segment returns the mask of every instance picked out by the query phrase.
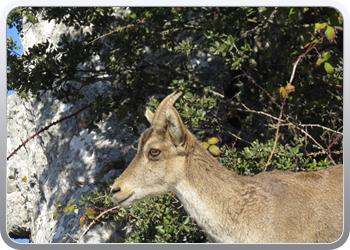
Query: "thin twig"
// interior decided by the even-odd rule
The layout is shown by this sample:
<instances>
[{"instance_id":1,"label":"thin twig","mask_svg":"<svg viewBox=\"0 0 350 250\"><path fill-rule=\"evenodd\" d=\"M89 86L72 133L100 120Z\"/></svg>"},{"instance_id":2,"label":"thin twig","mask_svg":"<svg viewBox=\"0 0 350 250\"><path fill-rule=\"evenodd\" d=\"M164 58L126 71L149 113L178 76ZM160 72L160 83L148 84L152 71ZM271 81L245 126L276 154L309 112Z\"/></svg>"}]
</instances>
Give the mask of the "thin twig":
<instances>
[{"instance_id":1,"label":"thin twig","mask_svg":"<svg viewBox=\"0 0 350 250\"><path fill-rule=\"evenodd\" d=\"M310 153L310 155L316 155L325 154L325 152L317 152L313 153ZM342 152L332 151L328 152L331 154L342 154Z\"/></svg>"},{"instance_id":2,"label":"thin twig","mask_svg":"<svg viewBox=\"0 0 350 250\"><path fill-rule=\"evenodd\" d=\"M303 129L301 128L299 128L293 124L291 125L293 126L301 131L306 135L318 145L321 149L321 150L325 152L330 159L332 161L333 165L337 165L336 164L329 153L328 152L328 151L323 148L316 140ZM340 137L339 135L338 139Z\"/></svg>"},{"instance_id":3,"label":"thin twig","mask_svg":"<svg viewBox=\"0 0 350 250\"><path fill-rule=\"evenodd\" d=\"M68 233L63 237L66 238L67 236L67 235L72 238L74 242L78 241L72 236Z\"/></svg>"},{"instance_id":4,"label":"thin twig","mask_svg":"<svg viewBox=\"0 0 350 250\"><path fill-rule=\"evenodd\" d=\"M336 133L340 135L343 135L343 133L339 132L323 126L318 124L299 124L296 126L307 127L319 127L325 130L332 131L330 132ZM294 124L290 123L286 123L284 124L280 124L280 126L291 126L291 125L295 126Z\"/></svg>"},{"instance_id":5,"label":"thin twig","mask_svg":"<svg viewBox=\"0 0 350 250\"><path fill-rule=\"evenodd\" d=\"M292 74L289 82L292 83L293 79L295 74L296 68L298 64L301 59L305 54L305 53L301 55L300 55L297 60L294 64Z\"/></svg>"},{"instance_id":6,"label":"thin twig","mask_svg":"<svg viewBox=\"0 0 350 250\"><path fill-rule=\"evenodd\" d=\"M277 107L281 108L281 107L268 92L257 83L256 82L254 79L245 72L243 71L244 74L249 78L250 78L253 83L263 91L266 93L266 94Z\"/></svg>"},{"instance_id":7,"label":"thin twig","mask_svg":"<svg viewBox=\"0 0 350 250\"><path fill-rule=\"evenodd\" d=\"M221 94L212 90L209 88L208 87L208 92L212 93L213 95L221 98L224 98L224 95Z\"/></svg>"},{"instance_id":8,"label":"thin twig","mask_svg":"<svg viewBox=\"0 0 350 250\"><path fill-rule=\"evenodd\" d=\"M228 131L222 131L236 138L237 139L238 139L250 145L252 142L246 141L248 140L243 139L236 135Z\"/></svg>"},{"instance_id":9,"label":"thin twig","mask_svg":"<svg viewBox=\"0 0 350 250\"><path fill-rule=\"evenodd\" d=\"M109 212L115 209L116 209L120 208L119 204L118 206L116 206L103 212L96 217L88 226L87 228L79 238L76 242L77 243L81 240L83 236L87 233L100 217Z\"/></svg>"},{"instance_id":10,"label":"thin twig","mask_svg":"<svg viewBox=\"0 0 350 250\"><path fill-rule=\"evenodd\" d=\"M52 126L62 122L65 120L69 119L75 116L79 113L91 107L92 104L89 104L89 105L79 110L71 115L70 115L59 120L50 124L34 134L25 141L10 154L7 158L8 161L23 145L24 147L26 143L37 136L44 131L49 129Z\"/></svg>"},{"instance_id":11,"label":"thin twig","mask_svg":"<svg viewBox=\"0 0 350 250\"><path fill-rule=\"evenodd\" d=\"M292 126L297 129L298 129L303 132L306 136L312 139L320 148L322 150L326 153L331 160L334 165L336 165L334 161L324 148L309 134L304 130L298 127L299 126L304 127L312 126L316 126L332 132L335 133L340 134L336 139L334 142L343 134L339 132L323 126L322 125L314 124L297 124L299 125L297 126L292 123L288 123L284 124L280 124L276 126ZM279 120L279 119L269 114L259 111L252 110L250 109L242 103L242 104L246 110L246 111L250 112L264 115L276 120ZM286 121L281 119L280 121L281 121L285 122ZM269 160L270 160L272 154L271 153ZM271 125L269 126L276 127L272 125ZM338 129L339 131L342 127ZM330 146L331 146L334 144L332 143ZM242 110L240 109L239 109L237 110ZM271 151L274 152L274 151L275 150Z\"/></svg>"},{"instance_id":12,"label":"thin twig","mask_svg":"<svg viewBox=\"0 0 350 250\"><path fill-rule=\"evenodd\" d=\"M113 33L121 31L121 30L135 26L135 24L131 24L120 28L116 30L114 30L101 36L100 36L97 38L85 44L86 45L90 44L104 37L112 34ZM136 24L143 23L144 23L144 20L146 19L142 19L142 20L136 23Z\"/></svg>"},{"instance_id":13,"label":"thin twig","mask_svg":"<svg viewBox=\"0 0 350 250\"><path fill-rule=\"evenodd\" d=\"M336 165L334 161L328 152L328 151L323 148L314 138L303 129L291 123L290 124L290 125L299 130L312 140L313 140L318 147L328 156L334 165ZM328 149L332 146L335 141L339 139L341 135L339 135L328 148ZM276 127L272 125L271 125L269 126Z\"/></svg>"},{"instance_id":14,"label":"thin twig","mask_svg":"<svg viewBox=\"0 0 350 250\"><path fill-rule=\"evenodd\" d=\"M271 115L267 113L261 111L257 111L249 109L247 106L242 103L241 103L245 110L243 109L237 108L237 110L241 111L245 111L253 113L259 114L270 117L271 118L278 121L278 118ZM326 127L318 124L299 124L296 126L309 127L319 127L325 130L331 131L331 132L343 135L344 134L338 131L341 129L343 128L341 127L336 131L332 129ZM280 126L288 126L292 125L295 126L294 124L290 123L282 123L284 124L280 124ZM281 119L281 122L288 122L285 120Z\"/></svg>"},{"instance_id":15,"label":"thin twig","mask_svg":"<svg viewBox=\"0 0 350 250\"><path fill-rule=\"evenodd\" d=\"M292 83L295 74L296 68L300 60L313 49L315 49L317 51L318 55L319 53L316 48L316 46L319 42L319 39L316 39L314 36L315 42L312 46L309 46L305 52L306 53L304 53L300 55L299 56L297 60L294 64L293 69L289 83ZM309 32L312 36L313 36L313 34ZM322 38L324 37L320 38L320 40L324 39Z\"/></svg>"},{"instance_id":16,"label":"thin twig","mask_svg":"<svg viewBox=\"0 0 350 250\"><path fill-rule=\"evenodd\" d=\"M249 109L247 106L242 103L241 102L242 106L247 110L243 110L238 108L236 109L242 111L246 111L250 112L264 115L269 117L278 121L278 118L271 115L267 113L261 111L257 111ZM286 121L281 119L281 121L286 122Z\"/></svg>"},{"instance_id":17,"label":"thin twig","mask_svg":"<svg viewBox=\"0 0 350 250\"><path fill-rule=\"evenodd\" d=\"M322 146L309 134L304 130L298 127L299 126L303 127L314 126L320 127L324 129L338 134L342 135L344 134L318 124L298 124L298 126L297 126L292 123L288 123L284 124L280 124L276 126L292 126L297 129L298 129L303 132L306 136L312 139L320 148L324 152L326 153L331 160L334 165L335 165L335 162ZM269 114L259 111L252 110L242 103L243 107L249 112L260 114L264 115L276 120L280 120L279 119ZM269 162L271 158L271 154L267 164L264 169L266 169ZM279 135L277 133L278 129L276 132L276 137L278 140L277 136ZM232 135L236 137L237 139L236 135L229 133ZM281 119L280 121L281 121L285 122L286 121ZM238 137L238 139L243 140L244 142L244 140ZM338 138L334 141L335 142ZM333 144L329 145L332 146ZM237 110L242 110L240 109L239 109ZM274 127L275 126L271 125L272 126ZM275 150L271 151L274 152L274 151ZM281 118L281 113L280 116ZM342 128L338 129L339 130ZM274 147L275 149L275 144Z\"/></svg>"},{"instance_id":18,"label":"thin twig","mask_svg":"<svg viewBox=\"0 0 350 250\"><path fill-rule=\"evenodd\" d=\"M275 141L273 149L265 166L264 167L263 171L265 172L267 168L270 163L270 161L273 155L274 154L278 139L279 135L279 130L281 119L283 113L283 109L286 99L285 97L284 100L282 104L280 113L277 126L275 138Z\"/></svg>"},{"instance_id":19,"label":"thin twig","mask_svg":"<svg viewBox=\"0 0 350 250\"><path fill-rule=\"evenodd\" d=\"M338 136L328 147L329 150L335 142L340 138L341 135L342 137L342 134Z\"/></svg>"},{"instance_id":20,"label":"thin twig","mask_svg":"<svg viewBox=\"0 0 350 250\"><path fill-rule=\"evenodd\" d=\"M300 131L304 133L307 137L311 138L312 136L306 132L306 131L299 128L293 124L289 124L291 125L295 128L299 129ZM271 128L277 129L277 125L273 124L269 124L268 126L273 127ZM319 145L314 145L316 146L320 149L322 150L324 148L317 146ZM282 126L285 124L280 124L280 126Z\"/></svg>"},{"instance_id":21,"label":"thin twig","mask_svg":"<svg viewBox=\"0 0 350 250\"><path fill-rule=\"evenodd\" d=\"M231 151L232 150L233 150L237 142L238 138L237 137L239 137L241 132L241 129L238 134L237 135L237 136L233 144L232 145Z\"/></svg>"}]
</instances>

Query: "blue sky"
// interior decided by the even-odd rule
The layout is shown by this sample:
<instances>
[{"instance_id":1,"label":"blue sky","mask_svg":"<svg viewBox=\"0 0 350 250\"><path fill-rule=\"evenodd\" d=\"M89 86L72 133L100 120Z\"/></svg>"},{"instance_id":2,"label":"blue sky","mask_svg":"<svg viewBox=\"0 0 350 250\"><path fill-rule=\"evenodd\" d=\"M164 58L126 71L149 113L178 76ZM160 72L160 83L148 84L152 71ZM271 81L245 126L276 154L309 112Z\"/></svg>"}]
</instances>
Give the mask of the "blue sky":
<instances>
[{"instance_id":1,"label":"blue sky","mask_svg":"<svg viewBox=\"0 0 350 250\"><path fill-rule=\"evenodd\" d=\"M16 51L18 54L22 54L23 49L19 39L20 35L15 28L11 29L10 30L7 26L7 36L14 37L15 43L16 41L17 46L21 46L21 49ZM29 239L12 239L15 241L19 243L29 243ZM10 91L7 93L7 97L8 96L15 93L14 92L14 91Z\"/></svg>"},{"instance_id":2,"label":"blue sky","mask_svg":"<svg viewBox=\"0 0 350 250\"><path fill-rule=\"evenodd\" d=\"M7 37L10 36L10 37L14 37L15 43L16 41L17 46L21 46L21 49L17 50L17 52L18 54L22 54L23 50L22 45L20 41L20 34L18 34L17 30L15 28L9 29L7 25ZM10 91L7 93L7 97L8 96L14 93L14 91Z\"/></svg>"}]
</instances>

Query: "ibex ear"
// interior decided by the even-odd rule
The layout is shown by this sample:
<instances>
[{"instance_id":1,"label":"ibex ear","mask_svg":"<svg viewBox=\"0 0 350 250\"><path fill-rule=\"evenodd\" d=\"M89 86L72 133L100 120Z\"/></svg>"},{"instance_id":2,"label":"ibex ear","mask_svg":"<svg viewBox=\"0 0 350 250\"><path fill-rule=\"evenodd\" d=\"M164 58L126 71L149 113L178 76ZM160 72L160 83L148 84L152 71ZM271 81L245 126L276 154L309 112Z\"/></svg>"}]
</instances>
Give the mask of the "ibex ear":
<instances>
[{"instance_id":1,"label":"ibex ear","mask_svg":"<svg viewBox=\"0 0 350 250\"><path fill-rule=\"evenodd\" d=\"M168 123L169 126L168 126L170 134L172 137L176 145L177 145L181 146L184 142L185 141L186 129L184 125L180 116L174 107L172 107L172 106L168 108L166 112L166 116Z\"/></svg>"},{"instance_id":2,"label":"ibex ear","mask_svg":"<svg viewBox=\"0 0 350 250\"><path fill-rule=\"evenodd\" d=\"M150 123L151 125L154 117L154 113L153 113L149 110L147 109L145 113L145 115L147 119Z\"/></svg>"}]
</instances>

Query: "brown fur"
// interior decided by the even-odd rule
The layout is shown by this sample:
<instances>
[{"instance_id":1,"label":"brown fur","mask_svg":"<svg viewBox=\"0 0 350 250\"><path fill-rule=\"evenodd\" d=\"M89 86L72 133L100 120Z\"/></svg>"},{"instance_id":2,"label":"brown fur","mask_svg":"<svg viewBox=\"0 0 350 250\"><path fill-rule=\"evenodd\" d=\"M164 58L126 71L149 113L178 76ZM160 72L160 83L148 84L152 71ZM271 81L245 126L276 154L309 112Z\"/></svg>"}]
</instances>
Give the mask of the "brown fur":
<instances>
[{"instance_id":1,"label":"brown fur","mask_svg":"<svg viewBox=\"0 0 350 250\"><path fill-rule=\"evenodd\" d=\"M217 161L195 138L184 126L180 117L174 108L163 102L162 107L167 110L162 112L166 117L158 118L167 121L165 127L160 128L152 125L141 137L138 153L133 161L112 188L112 197L115 202L125 207L129 206L136 202L170 191L176 193L183 203L185 208L207 234L212 242L247 242L254 243L265 242L283 243L294 242L298 243L331 242L338 240L342 233L343 227L343 166L339 165L323 170L307 173L303 172L295 173L284 171L275 171L262 173L252 177L239 176L220 165ZM154 157L148 154L152 148L161 149L161 155ZM150 112L147 116L153 125L153 116Z\"/></svg>"}]
</instances>

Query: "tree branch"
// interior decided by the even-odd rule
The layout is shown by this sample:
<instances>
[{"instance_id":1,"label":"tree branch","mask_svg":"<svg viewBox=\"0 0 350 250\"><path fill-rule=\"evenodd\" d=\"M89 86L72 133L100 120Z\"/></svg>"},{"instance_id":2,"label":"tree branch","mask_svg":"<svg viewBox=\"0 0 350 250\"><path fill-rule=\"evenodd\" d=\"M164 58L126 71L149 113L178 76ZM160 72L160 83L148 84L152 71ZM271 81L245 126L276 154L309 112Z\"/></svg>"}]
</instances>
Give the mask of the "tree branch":
<instances>
[{"instance_id":1,"label":"tree branch","mask_svg":"<svg viewBox=\"0 0 350 250\"><path fill-rule=\"evenodd\" d=\"M119 204L118 206L116 206L103 212L100 214L95 218L94 219L87 227L87 228L82 234L76 242L77 243L81 240L83 236L87 233L100 217L109 212L115 210L113 209L118 209L120 208Z\"/></svg>"},{"instance_id":2,"label":"tree branch","mask_svg":"<svg viewBox=\"0 0 350 250\"><path fill-rule=\"evenodd\" d=\"M25 141L10 154L7 158L7 160L8 160L23 146L32 139L39 135L41 133L48 129L52 126L62 122L65 120L69 119L75 116L79 113L91 107L92 104L89 104L89 105L79 110L71 115L70 115L59 120L55 122L54 122L40 130L30 137Z\"/></svg>"}]
</instances>

